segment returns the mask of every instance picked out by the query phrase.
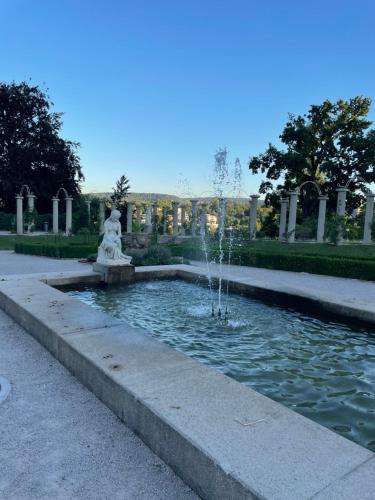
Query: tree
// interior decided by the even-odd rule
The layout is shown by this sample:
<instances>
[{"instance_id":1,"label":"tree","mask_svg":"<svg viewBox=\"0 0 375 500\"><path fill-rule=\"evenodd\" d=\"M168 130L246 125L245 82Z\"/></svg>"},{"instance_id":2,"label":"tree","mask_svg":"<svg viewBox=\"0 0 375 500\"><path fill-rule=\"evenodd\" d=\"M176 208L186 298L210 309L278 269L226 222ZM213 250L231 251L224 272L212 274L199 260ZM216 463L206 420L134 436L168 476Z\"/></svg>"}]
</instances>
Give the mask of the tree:
<instances>
[{"instance_id":1,"label":"tree","mask_svg":"<svg viewBox=\"0 0 375 500\"><path fill-rule=\"evenodd\" d=\"M314 181L319 185L323 193L329 195L328 208L333 210L336 205L336 189L338 185L345 185L349 179L355 177L355 181L349 185L347 210L351 211L361 206L364 200L363 189L367 183L375 182L375 130L368 130L372 123L366 118L372 101L366 97L358 96L348 101L340 100L333 102L326 100L321 105L312 105L307 114L300 116L289 115L289 119L280 137L282 143L286 145L286 150L281 150L270 144L265 153L250 158L249 167L253 173L266 173L266 180L261 183L259 192L266 195L266 204L278 208L278 199L280 194L285 195L290 190L297 187L306 181ZM305 215L311 213L316 205L316 192L307 188L301 192L301 205Z\"/></svg>"},{"instance_id":2,"label":"tree","mask_svg":"<svg viewBox=\"0 0 375 500\"><path fill-rule=\"evenodd\" d=\"M0 210L14 212L16 192L26 183L38 198L38 211L51 211L51 198L62 185L75 198L80 192L80 183L84 178L77 153L79 143L62 139L59 134L62 124L61 113L51 112L50 108L53 104L47 95L37 86L32 86L25 82L18 84L0 82Z\"/></svg>"},{"instance_id":3,"label":"tree","mask_svg":"<svg viewBox=\"0 0 375 500\"><path fill-rule=\"evenodd\" d=\"M116 183L115 187L113 189L113 194L111 198L113 202L119 210L124 210L126 203L126 199L129 193L130 187L129 181L125 175L122 175Z\"/></svg>"}]
</instances>

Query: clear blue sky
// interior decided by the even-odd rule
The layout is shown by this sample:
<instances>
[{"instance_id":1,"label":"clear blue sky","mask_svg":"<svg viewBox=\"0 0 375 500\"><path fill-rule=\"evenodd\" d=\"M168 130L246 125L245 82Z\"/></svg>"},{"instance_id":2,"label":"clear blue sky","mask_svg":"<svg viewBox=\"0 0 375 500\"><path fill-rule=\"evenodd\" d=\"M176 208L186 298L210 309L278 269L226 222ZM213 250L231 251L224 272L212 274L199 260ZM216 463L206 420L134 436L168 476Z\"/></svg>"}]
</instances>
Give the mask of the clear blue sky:
<instances>
[{"instance_id":1,"label":"clear blue sky","mask_svg":"<svg viewBox=\"0 0 375 500\"><path fill-rule=\"evenodd\" d=\"M85 191L108 191L123 172L130 178L133 191L176 192L180 173L189 178L194 191L198 193L207 188L207 179L213 163L213 154L218 147L227 146L232 160L238 155L244 168L245 188L249 193L258 189L259 177L252 177L246 167L249 156L263 151L269 142L276 142L289 112L304 113L309 105L326 99L348 98L360 94L375 98L375 2L371 0L199 0L102 0L0 0L0 78L5 81L31 79L33 83L47 86L57 111L65 111L63 136L82 142L80 153L86 178ZM374 108L370 116L375 119Z\"/></svg>"}]
</instances>

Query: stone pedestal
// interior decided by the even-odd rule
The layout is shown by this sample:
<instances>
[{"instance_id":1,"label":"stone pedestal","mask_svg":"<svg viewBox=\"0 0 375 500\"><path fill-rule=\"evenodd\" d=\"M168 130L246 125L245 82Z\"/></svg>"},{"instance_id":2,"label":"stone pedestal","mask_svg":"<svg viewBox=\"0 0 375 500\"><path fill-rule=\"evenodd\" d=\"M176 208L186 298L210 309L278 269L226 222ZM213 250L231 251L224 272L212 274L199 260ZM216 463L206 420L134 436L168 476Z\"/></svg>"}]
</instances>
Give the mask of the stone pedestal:
<instances>
[{"instance_id":1,"label":"stone pedestal","mask_svg":"<svg viewBox=\"0 0 375 500\"><path fill-rule=\"evenodd\" d=\"M93 264L93 271L101 274L104 282L109 285L120 284L125 284L134 282L135 278L135 269L133 265L129 264L124 264L124 265L113 263L115 264L106 264L97 262Z\"/></svg>"}]
</instances>

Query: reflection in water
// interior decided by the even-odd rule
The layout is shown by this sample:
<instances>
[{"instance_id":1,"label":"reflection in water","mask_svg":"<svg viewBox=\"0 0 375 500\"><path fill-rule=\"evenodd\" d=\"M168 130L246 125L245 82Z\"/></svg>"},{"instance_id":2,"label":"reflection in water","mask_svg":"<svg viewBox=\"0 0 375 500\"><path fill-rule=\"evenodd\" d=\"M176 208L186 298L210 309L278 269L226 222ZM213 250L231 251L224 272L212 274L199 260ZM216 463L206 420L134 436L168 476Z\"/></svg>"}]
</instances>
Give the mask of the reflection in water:
<instances>
[{"instance_id":1,"label":"reflection in water","mask_svg":"<svg viewBox=\"0 0 375 500\"><path fill-rule=\"evenodd\" d=\"M209 365L281 403L333 430L375 451L375 333L336 323L325 322L301 313L266 304L236 295L229 296L230 320L226 322L211 317L211 303L209 290L183 281L167 281L143 282L124 287L116 287L107 289L89 288L68 293L87 303L131 324L145 329L164 342Z\"/></svg>"}]
</instances>

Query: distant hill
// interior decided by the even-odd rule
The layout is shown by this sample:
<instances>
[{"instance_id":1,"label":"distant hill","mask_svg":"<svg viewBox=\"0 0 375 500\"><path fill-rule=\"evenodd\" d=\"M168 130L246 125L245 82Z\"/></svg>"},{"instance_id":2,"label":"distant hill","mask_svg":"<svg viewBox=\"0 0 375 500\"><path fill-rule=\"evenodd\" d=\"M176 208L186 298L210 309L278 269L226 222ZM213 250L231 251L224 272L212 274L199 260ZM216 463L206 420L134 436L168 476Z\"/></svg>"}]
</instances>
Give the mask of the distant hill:
<instances>
[{"instance_id":1,"label":"distant hill","mask_svg":"<svg viewBox=\"0 0 375 500\"><path fill-rule=\"evenodd\" d=\"M186 201L192 199L187 197L181 197L174 195L158 193L130 193L127 200L131 201L152 202L167 199L171 201L177 201L181 202ZM85 193L86 195L90 195L94 197L101 198L109 198L112 193L104 193ZM242 197L240 198L225 198L236 202L244 203L249 202L249 198ZM210 201L215 197L196 197L195 199L202 201ZM265 200L259 199L258 202L259 205L263 205Z\"/></svg>"}]
</instances>

